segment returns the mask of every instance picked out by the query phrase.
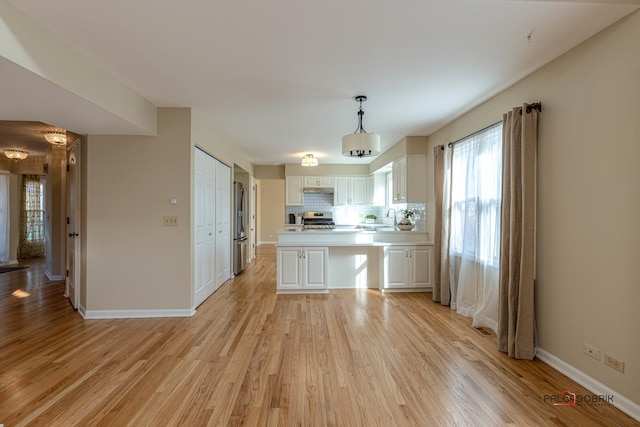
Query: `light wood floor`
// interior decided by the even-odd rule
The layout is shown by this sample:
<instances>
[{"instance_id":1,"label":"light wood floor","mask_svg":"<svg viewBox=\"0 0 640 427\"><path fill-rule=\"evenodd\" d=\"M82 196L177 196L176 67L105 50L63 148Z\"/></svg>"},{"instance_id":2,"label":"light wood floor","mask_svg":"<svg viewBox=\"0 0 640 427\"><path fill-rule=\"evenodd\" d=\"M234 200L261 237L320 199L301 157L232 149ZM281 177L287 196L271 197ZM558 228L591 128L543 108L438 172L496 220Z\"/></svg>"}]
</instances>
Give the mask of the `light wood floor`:
<instances>
[{"instance_id":1,"label":"light wood floor","mask_svg":"<svg viewBox=\"0 0 640 427\"><path fill-rule=\"evenodd\" d=\"M275 296L275 251L262 247L259 258L235 279L228 282L199 307L192 319L83 320L63 297L64 283L44 280L43 267L36 263L26 270L0 274L0 424L10 427L29 425L54 426L202 426L206 425L291 426L489 426L510 425L551 426L636 425L634 421L610 405L581 405L559 408L543 398L567 390L586 395L588 391L541 362L513 361L495 349L495 337L472 328L468 320L429 300L430 294L382 294L374 290L338 290L327 295ZM11 295L18 288L31 294L23 299Z\"/></svg>"}]
</instances>

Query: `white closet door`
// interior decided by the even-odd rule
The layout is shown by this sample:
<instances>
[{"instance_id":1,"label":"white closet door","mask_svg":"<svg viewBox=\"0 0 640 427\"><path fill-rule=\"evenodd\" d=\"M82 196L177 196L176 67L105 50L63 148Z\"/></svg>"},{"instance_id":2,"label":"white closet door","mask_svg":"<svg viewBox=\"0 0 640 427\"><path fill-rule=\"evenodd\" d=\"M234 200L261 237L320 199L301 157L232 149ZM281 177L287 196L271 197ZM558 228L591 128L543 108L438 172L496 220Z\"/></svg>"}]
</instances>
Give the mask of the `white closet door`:
<instances>
[{"instance_id":1,"label":"white closet door","mask_svg":"<svg viewBox=\"0 0 640 427\"><path fill-rule=\"evenodd\" d=\"M231 272L231 192L230 188L231 182L231 168L219 161L215 161L216 165L216 249L215 257L216 271L216 289L221 286L224 282L230 278Z\"/></svg>"},{"instance_id":2,"label":"white closet door","mask_svg":"<svg viewBox=\"0 0 640 427\"><path fill-rule=\"evenodd\" d=\"M216 159L196 148L195 157L195 166L194 235L195 275L194 306L197 307L216 290L215 256L216 235L215 231L216 197Z\"/></svg>"}]
</instances>

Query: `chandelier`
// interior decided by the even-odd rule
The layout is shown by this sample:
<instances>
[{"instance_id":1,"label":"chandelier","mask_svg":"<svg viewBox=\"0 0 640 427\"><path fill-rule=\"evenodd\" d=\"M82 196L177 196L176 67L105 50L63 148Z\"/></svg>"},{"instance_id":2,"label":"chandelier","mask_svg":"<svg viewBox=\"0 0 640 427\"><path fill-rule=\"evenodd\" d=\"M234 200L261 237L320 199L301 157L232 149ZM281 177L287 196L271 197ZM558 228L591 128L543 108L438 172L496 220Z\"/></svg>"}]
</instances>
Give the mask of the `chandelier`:
<instances>
[{"instance_id":1,"label":"chandelier","mask_svg":"<svg viewBox=\"0 0 640 427\"><path fill-rule=\"evenodd\" d=\"M44 136L45 140L50 143L56 145L66 145L67 140L66 131L63 129L52 129L54 130L45 131Z\"/></svg>"},{"instance_id":2,"label":"chandelier","mask_svg":"<svg viewBox=\"0 0 640 427\"><path fill-rule=\"evenodd\" d=\"M368 100L366 96L361 95L355 97L355 100L360 103L360 108L357 114L358 116L358 127L354 133L347 135L342 138L342 155L349 157L356 157L360 158L365 157L376 156L380 154L380 136L373 133L367 133L364 129L362 123L364 112L362 108L362 102Z\"/></svg>"},{"instance_id":3,"label":"chandelier","mask_svg":"<svg viewBox=\"0 0 640 427\"><path fill-rule=\"evenodd\" d=\"M6 157L14 161L23 160L27 158L29 154L29 152L23 150L15 149L8 149L3 151Z\"/></svg>"}]
</instances>

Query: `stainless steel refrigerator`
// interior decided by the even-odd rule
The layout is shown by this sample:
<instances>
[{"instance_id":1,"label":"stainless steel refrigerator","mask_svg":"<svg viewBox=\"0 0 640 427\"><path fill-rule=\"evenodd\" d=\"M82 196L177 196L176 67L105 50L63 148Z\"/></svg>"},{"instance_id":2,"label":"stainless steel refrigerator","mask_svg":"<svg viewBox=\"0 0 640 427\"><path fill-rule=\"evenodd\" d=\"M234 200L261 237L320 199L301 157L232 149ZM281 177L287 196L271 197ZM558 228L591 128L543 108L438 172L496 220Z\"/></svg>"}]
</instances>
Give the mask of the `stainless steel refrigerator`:
<instances>
[{"instance_id":1,"label":"stainless steel refrigerator","mask_svg":"<svg viewBox=\"0 0 640 427\"><path fill-rule=\"evenodd\" d=\"M248 213L247 196L244 185L240 182L234 181L234 197L233 201L235 218L234 216L233 253L233 272L235 276L245 269L247 262L247 240L246 231Z\"/></svg>"}]
</instances>

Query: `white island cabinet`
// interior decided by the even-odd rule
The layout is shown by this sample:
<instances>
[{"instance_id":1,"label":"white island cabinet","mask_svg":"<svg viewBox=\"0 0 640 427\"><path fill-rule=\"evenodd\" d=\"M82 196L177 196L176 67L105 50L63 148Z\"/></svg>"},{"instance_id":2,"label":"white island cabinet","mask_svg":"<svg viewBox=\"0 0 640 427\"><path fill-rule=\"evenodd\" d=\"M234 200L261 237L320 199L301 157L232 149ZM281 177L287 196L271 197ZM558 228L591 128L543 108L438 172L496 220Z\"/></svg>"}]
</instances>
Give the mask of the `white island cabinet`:
<instances>
[{"instance_id":1,"label":"white island cabinet","mask_svg":"<svg viewBox=\"0 0 640 427\"><path fill-rule=\"evenodd\" d=\"M413 292L417 291L432 290L432 246L428 245L418 245L414 246L388 246L384 248L381 276L383 277L383 282L380 289L384 292L397 291Z\"/></svg>"},{"instance_id":2,"label":"white island cabinet","mask_svg":"<svg viewBox=\"0 0 640 427\"><path fill-rule=\"evenodd\" d=\"M277 293L328 293L328 247L279 247L277 250Z\"/></svg>"},{"instance_id":3,"label":"white island cabinet","mask_svg":"<svg viewBox=\"0 0 640 427\"><path fill-rule=\"evenodd\" d=\"M432 266L433 244L428 241L428 232L419 230L405 231L348 229L306 230L287 227L278 232L277 257L277 293L326 293L332 289L357 289L362 288L379 289L385 292L425 292L432 290Z\"/></svg>"}]
</instances>

